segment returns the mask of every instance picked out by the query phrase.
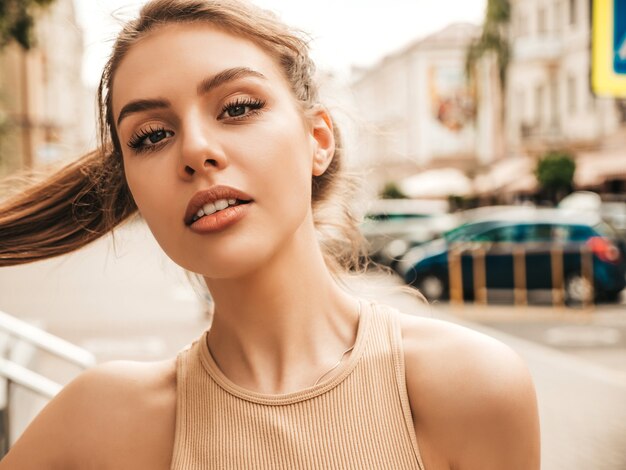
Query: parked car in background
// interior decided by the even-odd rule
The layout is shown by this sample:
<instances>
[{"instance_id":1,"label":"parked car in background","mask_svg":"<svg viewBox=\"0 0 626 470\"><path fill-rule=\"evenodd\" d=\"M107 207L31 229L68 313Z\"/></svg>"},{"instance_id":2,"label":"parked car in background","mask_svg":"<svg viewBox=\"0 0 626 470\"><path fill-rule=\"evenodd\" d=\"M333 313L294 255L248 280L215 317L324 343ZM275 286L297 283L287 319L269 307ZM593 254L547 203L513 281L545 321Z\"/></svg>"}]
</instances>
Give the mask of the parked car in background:
<instances>
[{"instance_id":1,"label":"parked car in background","mask_svg":"<svg viewBox=\"0 0 626 470\"><path fill-rule=\"evenodd\" d=\"M449 205L447 201L437 200L391 199L372 201L360 230L368 242L368 254L370 259L387 266L391 266L406 252L409 247L421 244L439 236L459 224L456 216L448 213Z\"/></svg>"},{"instance_id":2,"label":"parked car in background","mask_svg":"<svg viewBox=\"0 0 626 470\"><path fill-rule=\"evenodd\" d=\"M363 226L366 238L370 241L370 257L376 261L395 270L398 262L407 251L426 242L441 237L445 233L464 223L489 215L493 215L497 213L506 213L512 210L520 210L520 206L503 205L477 208L451 214L449 213L436 214L414 218L405 212L399 212L402 206L395 206L395 211L388 216L379 217L375 215L370 218L374 222ZM374 215L381 212L370 212Z\"/></svg>"},{"instance_id":3,"label":"parked car in background","mask_svg":"<svg viewBox=\"0 0 626 470\"><path fill-rule=\"evenodd\" d=\"M596 193L588 191L577 191L570 194L561 200L558 207L562 209L580 212L590 212L601 215L602 219L610 223L622 238L626 239L626 202L614 201L603 201L600 196Z\"/></svg>"},{"instance_id":4,"label":"parked car in background","mask_svg":"<svg viewBox=\"0 0 626 470\"><path fill-rule=\"evenodd\" d=\"M524 254L526 277L526 289L531 290L552 289L551 251L557 247L563 251L563 281L566 303L581 303L592 287L581 271L581 251L587 249L591 251L593 259L593 287L596 300L616 300L626 285L626 245L611 226L602 220L599 215L588 212L578 213L556 209L545 209L530 207L520 207L491 213L486 210L468 222L446 233L443 237L409 250L398 263L397 270L406 282L415 286L430 300L446 299L449 295L449 253L453 246L462 250L461 261L462 284L464 297L472 299L474 291L474 261L472 253L479 249L484 251L486 289L514 289L514 253L522 250Z\"/></svg>"},{"instance_id":5,"label":"parked car in background","mask_svg":"<svg viewBox=\"0 0 626 470\"><path fill-rule=\"evenodd\" d=\"M617 201L613 202L609 201L601 203L600 212L601 217L612 225L621 237L621 238L626 240L626 202L619 202Z\"/></svg>"}]
</instances>

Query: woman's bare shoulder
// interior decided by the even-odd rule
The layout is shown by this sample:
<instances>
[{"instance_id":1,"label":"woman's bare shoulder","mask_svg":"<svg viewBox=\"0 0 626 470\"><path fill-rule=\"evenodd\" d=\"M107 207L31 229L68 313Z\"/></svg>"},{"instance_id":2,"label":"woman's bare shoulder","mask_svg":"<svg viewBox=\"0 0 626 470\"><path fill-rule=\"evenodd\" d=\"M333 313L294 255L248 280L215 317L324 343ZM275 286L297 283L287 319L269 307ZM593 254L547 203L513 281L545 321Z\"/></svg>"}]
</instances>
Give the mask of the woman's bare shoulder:
<instances>
[{"instance_id":1,"label":"woman's bare shoulder","mask_svg":"<svg viewBox=\"0 0 626 470\"><path fill-rule=\"evenodd\" d=\"M539 429L535 391L529 371L520 356L508 346L486 335L449 322L428 318L400 315L404 351L407 387L418 441L424 441L425 453L424 459L438 462L433 468L529 469L539 468Z\"/></svg>"},{"instance_id":2,"label":"woman's bare shoulder","mask_svg":"<svg viewBox=\"0 0 626 470\"><path fill-rule=\"evenodd\" d=\"M117 361L103 364L85 371L63 389L41 412L23 434L0 464L0 468L21 468L25 470L39 468L168 468L171 456L175 427L176 393L176 360L170 360L157 362L141 362ZM134 462L142 462L138 467Z\"/></svg>"}]
</instances>

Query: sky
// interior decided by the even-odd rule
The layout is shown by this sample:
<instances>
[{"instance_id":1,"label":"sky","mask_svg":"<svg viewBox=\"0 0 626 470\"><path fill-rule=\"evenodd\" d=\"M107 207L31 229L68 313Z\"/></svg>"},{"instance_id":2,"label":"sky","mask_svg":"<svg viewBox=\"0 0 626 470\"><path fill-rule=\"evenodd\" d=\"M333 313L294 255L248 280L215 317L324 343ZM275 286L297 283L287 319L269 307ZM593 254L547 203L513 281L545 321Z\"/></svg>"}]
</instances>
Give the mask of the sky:
<instances>
[{"instance_id":1,"label":"sky","mask_svg":"<svg viewBox=\"0 0 626 470\"><path fill-rule=\"evenodd\" d=\"M487 0L386 0L382 1L366 0L252 0L258 5L278 13L285 22L306 32L312 37L312 55L319 68L333 71L339 74L347 74L352 66L370 66L389 54L416 40L455 22L469 22L481 24ZM85 33L85 55L83 71L84 80L91 86L97 84L103 64L108 56L113 39L124 21L133 17L144 0L74 0L79 21Z\"/></svg>"}]
</instances>

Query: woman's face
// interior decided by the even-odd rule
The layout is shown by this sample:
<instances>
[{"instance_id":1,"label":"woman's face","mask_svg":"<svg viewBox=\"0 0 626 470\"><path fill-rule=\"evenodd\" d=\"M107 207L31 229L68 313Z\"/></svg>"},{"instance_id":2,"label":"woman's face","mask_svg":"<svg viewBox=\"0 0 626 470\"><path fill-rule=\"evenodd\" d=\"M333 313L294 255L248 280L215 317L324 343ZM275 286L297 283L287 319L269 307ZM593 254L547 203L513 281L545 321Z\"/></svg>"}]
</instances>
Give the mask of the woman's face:
<instances>
[{"instance_id":1,"label":"woman's face","mask_svg":"<svg viewBox=\"0 0 626 470\"><path fill-rule=\"evenodd\" d=\"M137 42L121 62L113 79L112 102L128 184L139 209L162 248L180 266L210 278L226 278L240 276L258 268L302 231L311 229L311 177L324 171L332 156L332 135L323 116L305 121L285 78L271 56L252 42L202 24L163 26Z\"/></svg>"}]
</instances>

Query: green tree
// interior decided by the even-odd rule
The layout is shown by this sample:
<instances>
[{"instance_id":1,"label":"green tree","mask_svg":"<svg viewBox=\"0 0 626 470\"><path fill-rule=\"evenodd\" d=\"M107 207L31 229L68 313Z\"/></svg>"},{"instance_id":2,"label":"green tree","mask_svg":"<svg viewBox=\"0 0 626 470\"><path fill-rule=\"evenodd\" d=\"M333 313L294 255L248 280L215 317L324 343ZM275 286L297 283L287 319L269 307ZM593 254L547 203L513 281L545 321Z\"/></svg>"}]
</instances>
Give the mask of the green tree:
<instances>
[{"instance_id":1,"label":"green tree","mask_svg":"<svg viewBox=\"0 0 626 470\"><path fill-rule=\"evenodd\" d=\"M33 31L36 11L53 3L56 0L0 0L0 49L15 40L19 45L25 49L29 49L35 44L34 33Z\"/></svg>"},{"instance_id":2,"label":"green tree","mask_svg":"<svg viewBox=\"0 0 626 470\"><path fill-rule=\"evenodd\" d=\"M509 0L488 0L481 36L470 44L466 54L466 73L469 79L473 79L474 70L477 63L486 53L494 53L497 59L501 88L502 92L506 83L506 73L510 56L510 48L508 38L508 27L510 20L511 9Z\"/></svg>"},{"instance_id":3,"label":"green tree","mask_svg":"<svg viewBox=\"0 0 626 470\"><path fill-rule=\"evenodd\" d=\"M535 172L540 188L544 193L553 203L557 203L561 199L569 192L571 192L576 165L573 157L570 153L562 151L550 151L543 156L538 162Z\"/></svg>"},{"instance_id":4,"label":"green tree","mask_svg":"<svg viewBox=\"0 0 626 470\"><path fill-rule=\"evenodd\" d=\"M400 189L395 182L390 181L385 184L381 192L380 197L383 199L403 199L407 197Z\"/></svg>"}]
</instances>

